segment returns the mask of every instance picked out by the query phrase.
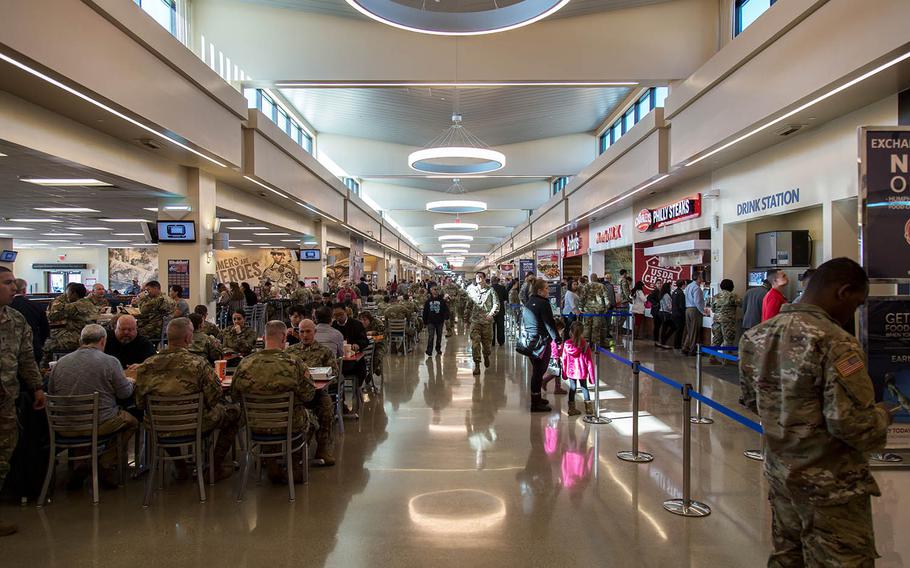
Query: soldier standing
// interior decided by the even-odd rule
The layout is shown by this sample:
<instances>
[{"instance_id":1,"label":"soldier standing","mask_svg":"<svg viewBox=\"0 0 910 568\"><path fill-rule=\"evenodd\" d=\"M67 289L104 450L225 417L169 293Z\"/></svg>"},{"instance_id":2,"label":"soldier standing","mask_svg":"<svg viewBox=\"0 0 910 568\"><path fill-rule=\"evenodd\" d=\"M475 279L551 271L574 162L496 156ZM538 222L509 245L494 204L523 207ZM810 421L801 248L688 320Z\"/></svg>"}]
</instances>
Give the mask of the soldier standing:
<instances>
[{"instance_id":1,"label":"soldier standing","mask_svg":"<svg viewBox=\"0 0 910 568\"><path fill-rule=\"evenodd\" d=\"M291 294L291 299L298 305L304 306L313 301L311 293L307 288L305 282L301 281L297 281L297 287Z\"/></svg>"},{"instance_id":2,"label":"soldier standing","mask_svg":"<svg viewBox=\"0 0 910 568\"><path fill-rule=\"evenodd\" d=\"M48 310L47 316L51 326L51 334L44 347L44 366L50 361L54 352L61 352L66 353L74 351L79 347L79 339L82 328L86 325L97 322L98 310L87 296L87 291L84 284L72 282L67 285L65 294L61 295L54 299Z\"/></svg>"},{"instance_id":3,"label":"soldier standing","mask_svg":"<svg viewBox=\"0 0 910 568\"><path fill-rule=\"evenodd\" d=\"M473 374L480 375L481 352L485 367L490 368L490 354L492 350L493 319L500 308L500 303L494 289L487 284L485 273L477 272L475 276L475 283L470 286L467 292L473 306L472 310L470 334L472 349L472 355L474 363Z\"/></svg>"},{"instance_id":4,"label":"soldier standing","mask_svg":"<svg viewBox=\"0 0 910 568\"><path fill-rule=\"evenodd\" d=\"M631 301L631 279L629 278L625 269L621 269L619 273L620 277L619 288L620 286L620 308L625 311L628 311Z\"/></svg>"},{"instance_id":5,"label":"soldier standing","mask_svg":"<svg viewBox=\"0 0 910 568\"><path fill-rule=\"evenodd\" d=\"M446 321L446 337L451 337L454 332L454 326L456 322L456 316L461 310L460 289L450 278L446 278L443 288L445 299L449 302L452 309L449 310L449 316Z\"/></svg>"},{"instance_id":6,"label":"soldier standing","mask_svg":"<svg viewBox=\"0 0 910 568\"><path fill-rule=\"evenodd\" d=\"M731 279L723 279L720 284L720 290L714 297L712 301L712 346L735 346L736 330L736 321L737 309L741 303L739 297L733 292L734 285ZM711 363L716 362L716 358L712 356Z\"/></svg>"},{"instance_id":7,"label":"soldier standing","mask_svg":"<svg viewBox=\"0 0 910 568\"><path fill-rule=\"evenodd\" d=\"M609 298L608 300L606 289L599 281L597 274L592 274L590 283L586 285L585 290L583 309L586 313L594 315L587 318L584 324L585 338L590 342L596 345L603 345L605 340L605 319L602 314L606 313L610 307Z\"/></svg>"},{"instance_id":8,"label":"soldier standing","mask_svg":"<svg viewBox=\"0 0 910 568\"><path fill-rule=\"evenodd\" d=\"M155 344L162 339L162 330L165 319L174 313L174 304L169 298L161 293L161 286L159 282L154 280L147 283L143 292L133 300L141 312L136 318L139 328L139 332Z\"/></svg>"},{"instance_id":9,"label":"soldier standing","mask_svg":"<svg viewBox=\"0 0 910 568\"><path fill-rule=\"evenodd\" d=\"M34 398L33 408L37 410L43 409L45 405L45 397L42 380L34 357L31 328L19 312L9 307L17 291L14 274L7 268L0 266L0 486L1 488L10 469L10 460L18 440L18 423L16 411L16 403L19 396L20 382L33 392ZM18 530L16 525L0 520L0 537L14 534Z\"/></svg>"},{"instance_id":10,"label":"soldier standing","mask_svg":"<svg viewBox=\"0 0 910 568\"><path fill-rule=\"evenodd\" d=\"M184 396L202 393L204 409L203 430L209 432L217 428L220 432L214 451L215 482L229 477L233 471L233 465L224 462L227 453L232 446L237 433L240 414L237 406L224 403L222 388L215 375L212 367L206 360L187 351L193 340L193 326L189 319L181 317L170 320L166 330L168 341L167 348L149 358L137 368L135 394L137 407L145 409L147 396ZM176 460L177 478L188 478L188 469L184 460ZM197 474L202 475L203 468L197 465Z\"/></svg>"},{"instance_id":11,"label":"soldier standing","mask_svg":"<svg viewBox=\"0 0 910 568\"><path fill-rule=\"evenodd\" d=\"M891 415L884 403L876 404L872 382L865 367L865 356L857 340L841 328L868 295L868 279L863 269L851 259L837 258L820 265L799 304L784 305L779 315L749 330L740 341L740 367L744 404L760 415L764 426L765 448L764 472L769 484L769 499L772 509L772 551L768 566L873 566L876 555L870 497L882 495L868 468L867 453L883 450Z\"/></svg>"}]
</instances>

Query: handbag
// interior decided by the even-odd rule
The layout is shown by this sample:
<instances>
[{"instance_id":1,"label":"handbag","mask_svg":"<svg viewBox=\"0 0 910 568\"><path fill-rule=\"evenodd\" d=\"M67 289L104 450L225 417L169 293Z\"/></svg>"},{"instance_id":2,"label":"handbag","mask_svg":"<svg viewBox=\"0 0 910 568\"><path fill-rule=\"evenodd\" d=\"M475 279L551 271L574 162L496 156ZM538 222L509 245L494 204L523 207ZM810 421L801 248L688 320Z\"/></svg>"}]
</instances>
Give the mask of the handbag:
<instances>
[{"instance_id":1,"label":"handbag","mask_svg":"<svg viewBox=\"0 0 910 568\"><path fill-rule=\"evenodd\" d=\"M535 335L535 337L529 340L525 334L522 334L516 344L516 352L527 357L538 358L546 345L547 340L539 335Z\"/></svg>"}]
</instances>

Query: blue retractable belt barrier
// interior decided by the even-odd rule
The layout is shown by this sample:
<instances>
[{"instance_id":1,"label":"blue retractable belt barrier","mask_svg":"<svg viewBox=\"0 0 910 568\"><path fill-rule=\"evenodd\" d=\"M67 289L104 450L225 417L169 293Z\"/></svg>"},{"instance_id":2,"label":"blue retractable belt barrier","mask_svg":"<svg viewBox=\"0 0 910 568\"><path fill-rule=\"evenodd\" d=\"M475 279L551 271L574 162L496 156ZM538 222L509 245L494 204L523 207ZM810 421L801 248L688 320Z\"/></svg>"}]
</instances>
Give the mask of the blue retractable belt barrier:
<instances>
[{"instance_id":1,"label":"blue retractable belt barrier","mask_svg":"<svg viewBox=\"0 0 910 568\"><path fill-rule=\"evenodd\" d=\"M508 307L513 308L522 307L522 304L518 303L520 304L508 304Z\"/></svg>"},{"instance_id":2,"label":"blue retractable belt barrier","mask_svg":"<svg viewBox=\"0 0 910 568\"><path fill-rule=\"evenodd\" d=\"M718 351L727 352L738 351L738 346L711 346L708 348Z\"/></svg>"},{"instance_id":3,"label":"blue retractable belt barrier","mask_svg":"<svg viewBox=\"0 0 910 568\"><path fill-rule=\"evenodd\" d=\"M681 391L683 389L683 385L656 372L644 366L640 366L640 371L672 387Z\"/></svg>"},{"instance_id":4,"label":"blue retractable belt barrier","mask_svg":"<svg viewBox=\"0 0 910 568\"><path fill-rule=\"evenodd\" d=\"M716 350L712 348L701 347L702 354L703 353L722 359L734 362L739 362L739 357L735 355L730 355Z\"/></svg>"},{"instance_id":5,"label":"blue retractable belt barrier","mask_svg":"<svg viewBox=\"0 0 910 568\"><path fill-rule=\"evenodd\" d=\"M738 422L758 433L763 435L763 429L761 425L746 417L718 403L712 399L693 390L688 391L692 398L701 402L709 406L717 411Z\"/></svg>"},{"instance_id":6,"label":"blue retractable belt barrier","mask_svg":"<svg viewBox=\"0 0 910 568\"><path fill-rule=\"evenodd\" d=\"M601 347L597 347L598 351L608 356L621 363L630 367L634 364L631 361L613 353L613 352L607 350Z\"/></svg>"}]
</instances>

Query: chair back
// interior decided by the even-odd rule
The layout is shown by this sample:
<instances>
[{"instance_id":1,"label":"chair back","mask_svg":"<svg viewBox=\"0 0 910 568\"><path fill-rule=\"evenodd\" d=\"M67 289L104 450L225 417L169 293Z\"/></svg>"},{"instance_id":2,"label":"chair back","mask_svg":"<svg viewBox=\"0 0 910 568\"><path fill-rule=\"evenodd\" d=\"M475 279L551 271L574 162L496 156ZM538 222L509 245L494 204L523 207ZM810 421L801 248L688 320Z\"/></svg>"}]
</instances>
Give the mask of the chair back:
<instances>
[{"instance_id":1,"label":"chair back","mask_svg":"<svg viewBox=\"0 0 910 568\"><path fill-rule=\"evenodd\" d=\"M389 319L387 322L387 332L390 334L402 334L406 333L407 325L407 320L403 319Z\"/></svg>"},{"instance_id":2,"label":"chair back","mask_svg":"<svg viewBox=\"0 0 910 568\"><path fill-rule=\"evenodd\" d=\"M49 426L52 433L72 436L74 432L90 432L93 440L97 440L99 420L99 392L94 392L93 394L81 395L46 395L46 414Z\"/></svg>"},{"instance_id":3,"label":"chair back","mask_svg":"<svg viewBox=\"0 0 910 568\"><path fill-rule=\"evenodd\" d=\"M204 397L202 393L188 395L170 396L149 395L147 398L146 411L151 423L152 430L158 435L167 434L174 435L178 433L184 435L194 434L200 437L202 432L204 409Z\"/></svg>"},{"instance_id":4,"label":"chair back","mask_svg":"<svg viewBox=\"0 0 910 568\"><path fill-rule=\"evenodd\" d=\"M366 370L366 375L368 381L371 376L372 378L373 359L375 351L375 343L371 341L367 347L363 351L363 361L365 362Z\"/></svg>"},{"instance_id":5,"label":"chair back","mask_svg":"<svg viewBox=\"0 0 910 568\"><path fill-rule=\"evenodd\" d=\"M289 440L292 435L294 406L294 391L288 391L283 393L264 395L243 394L241 399L243 411L248 431L263 431L286 430Z\"/></svg>"}]
</instances>

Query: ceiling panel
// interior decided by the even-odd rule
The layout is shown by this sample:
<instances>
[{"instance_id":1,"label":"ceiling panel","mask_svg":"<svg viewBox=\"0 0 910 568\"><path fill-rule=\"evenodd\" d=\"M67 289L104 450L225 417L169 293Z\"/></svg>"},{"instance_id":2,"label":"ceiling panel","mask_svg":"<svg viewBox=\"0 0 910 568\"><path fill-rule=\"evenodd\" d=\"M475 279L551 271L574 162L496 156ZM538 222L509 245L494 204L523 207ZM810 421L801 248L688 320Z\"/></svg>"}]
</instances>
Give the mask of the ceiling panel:
<instances>
[{"instance_id":1,"label":"ceiling panel","mask_svg":"<svg viewBox=\"0 0 910 568\"><path fill-rule=\"evenodd\" d=\"M445 131L451 124L452 113L457 109L463 115L465 127L489 145L494 146L593 131L630 93L630 88L498 87L461 89L445 88L360 88L280 89L282 93L318 132L364 138L422 147Z\"/></svg>"}]
</instances>

